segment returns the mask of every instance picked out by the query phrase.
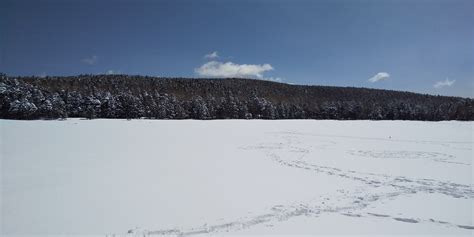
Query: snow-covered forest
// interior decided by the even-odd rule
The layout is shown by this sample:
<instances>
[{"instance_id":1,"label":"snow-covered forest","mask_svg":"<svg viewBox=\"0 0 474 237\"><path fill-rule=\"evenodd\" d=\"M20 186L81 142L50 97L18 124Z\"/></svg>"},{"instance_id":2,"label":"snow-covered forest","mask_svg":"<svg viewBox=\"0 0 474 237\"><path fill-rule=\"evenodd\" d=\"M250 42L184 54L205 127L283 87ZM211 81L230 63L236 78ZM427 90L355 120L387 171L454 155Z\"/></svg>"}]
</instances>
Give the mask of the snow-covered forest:
<instances>
[{"instance_id":1,"label":"snow-covered forest","mask_svg":"<svg viewBox=\"0 0 474 237\"><path fill-rule=\"evenodd\" d=\"M61 77L11 77L1 73L0 78L0 118L15 119L51 119L71 117L102 118L138 118L167 119L341 119L346 120L361 119L384 120L474 120L474 100L467 98L439 96L384 90L360 88L294 85L251 79L194 79L120 75L85 75Z\"/></svg>"}]
</instances>

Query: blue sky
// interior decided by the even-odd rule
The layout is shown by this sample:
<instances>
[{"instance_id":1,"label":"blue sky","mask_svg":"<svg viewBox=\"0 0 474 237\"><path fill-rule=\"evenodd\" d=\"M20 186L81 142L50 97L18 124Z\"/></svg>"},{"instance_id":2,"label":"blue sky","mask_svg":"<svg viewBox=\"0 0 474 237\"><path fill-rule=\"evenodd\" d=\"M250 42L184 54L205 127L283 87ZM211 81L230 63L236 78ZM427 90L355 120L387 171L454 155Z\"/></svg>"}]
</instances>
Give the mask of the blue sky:
<instances>
[{"instance_id":1,"label":"blue sky","mask_svg":"<svg viewBox=\"0 0 474 237\"><path fill-rule=\"evenodd\" d=\"M474 97L474 1L381 0L377 1L362 0L340 1L264 0L260 1L238 0L157 1L145 0L126 1L48 0L43 1L1 0L0 5L0 71L12 75L63 75L115 73L184 77L212 77L225 76L250 77L298 84L368 87L410 91L434 94Z\"/></svg>"}]
</instances>

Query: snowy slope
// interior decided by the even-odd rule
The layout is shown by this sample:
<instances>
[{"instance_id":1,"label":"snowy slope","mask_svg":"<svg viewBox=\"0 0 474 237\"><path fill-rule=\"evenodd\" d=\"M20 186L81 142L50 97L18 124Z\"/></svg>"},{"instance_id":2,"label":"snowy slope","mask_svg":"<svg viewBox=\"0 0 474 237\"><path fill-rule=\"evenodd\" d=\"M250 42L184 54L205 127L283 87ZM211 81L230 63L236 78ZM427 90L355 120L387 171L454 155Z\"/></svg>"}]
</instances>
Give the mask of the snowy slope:
<instances>
[{"instance_id":1,"label":"snowy slope","mask_svg":"<svg viewBox=\"0 0 474 237\"><path fill-rule=\"evenodd\" d=\"M303 120L270 121L250 120L197 121L149 120L91 120L69 119L65 121L22 121L0 120L1 132L1 199L2 235L37 235L68 234L87 235L124 234L131 229L136 233L173 235L214 234L260 235L265 234L384 234L450 234L473 235L474 198L472 168L474 122L356 121L325 121Z\"/></svg>"}]
</instances>

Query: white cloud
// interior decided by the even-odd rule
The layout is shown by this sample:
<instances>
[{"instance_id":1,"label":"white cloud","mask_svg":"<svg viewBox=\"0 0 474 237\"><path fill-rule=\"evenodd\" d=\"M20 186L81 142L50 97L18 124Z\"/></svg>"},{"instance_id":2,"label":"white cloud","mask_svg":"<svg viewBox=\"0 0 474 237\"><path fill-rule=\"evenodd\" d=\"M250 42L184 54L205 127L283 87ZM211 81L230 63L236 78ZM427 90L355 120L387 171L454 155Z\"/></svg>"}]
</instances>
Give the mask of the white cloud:
<instances>
[{"instance_id":1,"label":"white cloud","mask_svg":"<svg viewBox=\"0 0 474 237\"><path fill-rule=\"evenodd\" d=\"M116 74L120 74L122 72L113 70L107 70L107 72L105 72L105 74L110 75Z\"/></svg>"},{"instance_id":2,"label":"white cloud","mask_svg":"<svg viewBox=\"0 0 474 237\"><path fill-rule=\"evenodd\" d=\"M237 64L230 62L223 63L216 61L210 61L195 69L195 71L198 75L208 77L223 77L227 78L231 77L242 78L257 78L262 79L264 72L273 70L273 67L269 64L256 65L254 64Z\"/></svg>"},{"instance_id":3,"label":"white cloud","mask_svg":"<svg viewBox=\"0 0 474 237\"><path fill-rule=\"evenodd\" d=\"M204 58L209 59L215 59L219 57L219 56L217 51L213 51L212 53L208 54L205 55Z\"/></svg>"},{"instance_id":4,"label":"white cloud","mask_svg":"<svg viewBox=\"0 0 474 237\"><path fill-rule=\"evenodd\" d=\"M380 72L378 73L374 76L367 81L369 81L373 83L383 80L385 80L389 78L390 76L390 74L386 72Z\"/></svg>"},{"instance_id":5,"label":"white cloud","mask_svg":"<svg viewBox=\"0 0 474 237\"><path fill-rule=\"evenodd\" d=\"M283 82L284 80L283 78L277 77L264 77L266 78L262 78L265 80L277 82Z\"/></svg>"},{"instance_id":6,"label":"white cloud","mask_svg":"<svg viewBox=\"0 0 474 237\"><path fill-rule=\"evenodd\" d=\"M449 80L447 77L447 79L443 81L439 81L434 84L433 87L438 89L444 87L448 86L448 87L452 86L455 82L455 80Z\"/></svg>"},{"instance_id":7,"label":"white cloud","mask_svg":"<svg viewBox=\"0 0 474 237\"><path fill-rule=\"evenodd\" d=\"M90 56L92 57L83 58L81 61L86 64L93 65L97 63L98 59L99 58L95 55Z\"/></svg>"}]
</instances>

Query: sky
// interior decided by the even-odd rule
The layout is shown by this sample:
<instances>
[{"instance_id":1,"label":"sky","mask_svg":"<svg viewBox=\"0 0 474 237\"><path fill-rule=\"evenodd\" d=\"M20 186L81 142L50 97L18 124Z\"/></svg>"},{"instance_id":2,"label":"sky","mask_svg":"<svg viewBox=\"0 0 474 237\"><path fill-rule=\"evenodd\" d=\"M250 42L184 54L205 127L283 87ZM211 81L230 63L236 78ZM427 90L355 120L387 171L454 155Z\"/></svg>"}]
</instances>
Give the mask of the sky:
<instances>
[{"instance_id":1,"label":"sky","mask_svg":"<svg viewBox=\"0 0 474 237\"><path fill-rule=\"evenodd\" d=\"M474 97L474 0L448 0L344 0L325 1L293 0L170 0L165 1L139 0L132 1L62 0L1 0L0 5L0 71L12 76L31 75L123 74L177 77L242 77L276 81L293 84L361 87L376 88L465 97Z\"/></svg>"}]
</instances>

